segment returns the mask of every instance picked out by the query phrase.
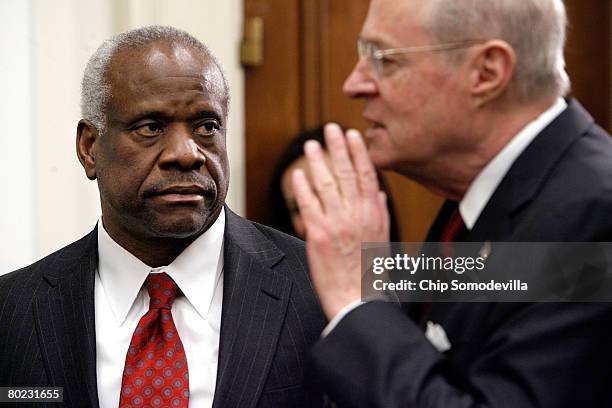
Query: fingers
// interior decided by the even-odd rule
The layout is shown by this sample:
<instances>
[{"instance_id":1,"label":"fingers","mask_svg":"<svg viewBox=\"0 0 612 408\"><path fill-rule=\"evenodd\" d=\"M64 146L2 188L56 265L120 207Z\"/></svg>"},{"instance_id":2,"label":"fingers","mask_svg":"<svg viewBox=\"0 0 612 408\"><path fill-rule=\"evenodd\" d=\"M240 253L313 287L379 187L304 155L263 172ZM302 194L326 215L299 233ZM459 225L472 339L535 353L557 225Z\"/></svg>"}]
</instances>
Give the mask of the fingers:
<instances>
[{"instance_id":1,"label":"fingers","mask_svg":"<svg viewBox=\"0 0 612 408\"><path fill-rule=\"evenodd\" d=\"M369 157L365 143L359 132L351 129L352 130L347 131L347 142L357 176L357 178L361 192L365 195L374 198L379 191L379 186L376 171Z\"/></svg>"},{"instance_id":2,"label":"fingers","mask_svg":"<svg viewBox=\"0 0 612 408\"><path fill-rule=\"evenodd\" d=\"M389 210L387 204L387 195L384 191L379 191L378 195L379 203L379 214L381 214L382 219L381 228L382 226L381 236L383 241L385 242L389 240L390 228L390 217Z\"/></svg>"},{"instance_id":3,"label":"fingers","mask_svg":"<svg viewBox=\"0 0 612 408\"><path fill-rule=\"evenodd\" d=\"M304 149L305 155L308 161L310 172L315 190L319 197L324 212L335 212L342 211L342 202L334 176L328 166L322 148L318 142L310 140L305 144Z\"/></svg>"},{"instance_id":4,"label":"fingers","mask_svg":"<svg viewBox=\"0 0 612 408\"><path fill-rule=\"evenodd\" d=\"M363 216L379 212L379 185L376 171L368 155L367 148L359 132L355 130L349 130L345 138L340 127L335 124L328 124L325 128L325 138L331 164L331 170L326 159L323 150L317 141L307 141L304 147L304 152L308 162L313 188L309 186L308 181L303 173L296 173L294 180L294 187L300 212L311 210L313 214L318 213L322 216L328 214L344 215L358 203ZM302 205L308 205L309 209L304 209ZM298 193L297 188L302 189Z\"/></svg>"},{"instance_id":5,"label":"fingers","mask_svg":"<svg viewBox=\"0 0 612 408\"><path fill-rule=\"evenodd\" d=\"M301 169L296 169L292 175L292 184L297 204L300 210L300 213L304 221L306 226L310 225L315 222L318 222L322 215L322 211L320 203L317 197L312 190L306 176L305 172Z\"/></svg>"},{"instance_id":6,"label":"fingers","mask_svg":"<svg viewBox=\"0 0 612 408\"><path fill-rule=\"evenodd\" d=\"M351 202L358 198L359 194L356 174L350 157L342 130L337 124L331 123L325 126L325 140L330 156L332 168L334 174L337 180L339 189L345 201Z\"/></svg>"}]
</instances>

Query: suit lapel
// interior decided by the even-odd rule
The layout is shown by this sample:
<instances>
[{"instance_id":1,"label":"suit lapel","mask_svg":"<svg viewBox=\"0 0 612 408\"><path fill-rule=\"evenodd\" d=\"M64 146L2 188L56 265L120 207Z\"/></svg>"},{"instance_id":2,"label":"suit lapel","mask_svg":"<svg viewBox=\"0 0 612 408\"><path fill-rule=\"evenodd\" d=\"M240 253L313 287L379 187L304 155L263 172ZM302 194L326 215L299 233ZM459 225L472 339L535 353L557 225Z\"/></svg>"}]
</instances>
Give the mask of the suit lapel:
<instances>
[{"instance_id":1,"label":"suit lapel","mask_svg":"<svg viewBox=\"0 0 612 408\"><path fill-rule=\"evenodd\" d=\"M44 278L49 287L47 291L39 291L34 301L33 307L37 333L47 373L53 385L64 387L64 402L69 406L81 406L98 407L96 366L94 307L94 276L97 264L97 229L65 250L61 260L45 271Z\"/></svg>"},{"instance_id":2,"label":"suit lapel","mask_svg":"<svg viewBox=\"0 0 612 408\"><path fill-rule=\"evenodd\" d=\"M468 234L465 241L475 242L496 241L510 241L519 221L518 215L531 203L544 184L567 149L594 124L594 120L577 101L569 99L568 108L564 111L542 131L516 160L502 180L482 212L473 228ZM461 308L477 309L477 304L434 303L429 313L421 323L425 324L427 320L445 324L451 334L450 326L457 324L451 317ZM427 241L438 242L441 230L449 216L452 203L446 201L428 234ZM458 331L464 330L459 326Z\"/></svg>"},{"instance_id":3,"label":"suit lapel","mask_svg":"<svg viewBox=\"0 0 612 408\"><path fill-rule=\"evenodd\" d=\"M283 258L284 254L262 233L250 223L234 214L226 207L226 224L224 248L224 279L222 315L217 382L213 407L252 407L256 405L266 380L273 358L287 308L291 286L290 280L271 269Z\"/></svg>"}]
</instances>

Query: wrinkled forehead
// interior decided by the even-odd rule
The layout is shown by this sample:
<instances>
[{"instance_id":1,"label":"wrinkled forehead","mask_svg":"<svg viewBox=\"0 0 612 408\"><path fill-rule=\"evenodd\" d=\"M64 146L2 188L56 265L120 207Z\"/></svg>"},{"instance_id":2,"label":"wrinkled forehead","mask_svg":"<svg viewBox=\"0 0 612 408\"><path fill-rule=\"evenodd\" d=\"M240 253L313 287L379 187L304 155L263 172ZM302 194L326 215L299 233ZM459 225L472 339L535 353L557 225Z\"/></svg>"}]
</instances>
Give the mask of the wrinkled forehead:
<instances>
[{"instance_id":1,"label":"wrinkled forehead","mask_svg":"<svg viewBox=\"0 0 612 408\"><path fill-rule=\"evenodd\" d=\"M113 57L106 72L106 76L111 86L111 95L130 93L137 93L144 88L150 88L152 84L175 83L188 81L194 84L208 95L214 96L227 105L228 94L221 71L212 58L201 50L179 44L172 44L160 42L155 42L136 49L133 48L119 51Z\"/></svg>"},{"instance_id":2,"label":"wrinkled forehead","mask_svg":"<svg viewBox=\"0 0 612 408\"><path fill-rule=\"evenodd\" d=\"M426 3L421 0L371 0L367 16L362 28L360 36L363 38L378 44L384 47L403 46L418 44L426 39L426 33L424 30L424 24L429 8Z\"/></svg>"}]
</instances>

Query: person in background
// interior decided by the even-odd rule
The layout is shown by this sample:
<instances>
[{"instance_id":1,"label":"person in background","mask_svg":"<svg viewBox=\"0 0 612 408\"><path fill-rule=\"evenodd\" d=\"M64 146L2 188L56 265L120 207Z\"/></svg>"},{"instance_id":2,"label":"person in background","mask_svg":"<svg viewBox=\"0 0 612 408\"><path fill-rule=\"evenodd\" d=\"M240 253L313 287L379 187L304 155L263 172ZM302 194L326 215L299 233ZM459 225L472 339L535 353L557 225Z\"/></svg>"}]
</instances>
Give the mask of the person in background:
<instances>
[{"instance_id":1,"label":"person in background","mask_svg":"<svg viewBox=\"0 0 612 408\"><path fill-rule=\"evenodd\" d=\"M307 164L304 155L304 143L310 140L315 140L325 147L324 128L321 126L300 132L284 149L274 169L269 189L270 193L270 207L272 216L269 225L278 230L305 239L304 225L297 205L291 184L291 173L298 168L307 170ZM395 242L400 242L399 224L389 187L382 173L378 171L377 174L380 187L387 195L387 205L390 217L390 241Z\"/></svg>"}]
</instances>

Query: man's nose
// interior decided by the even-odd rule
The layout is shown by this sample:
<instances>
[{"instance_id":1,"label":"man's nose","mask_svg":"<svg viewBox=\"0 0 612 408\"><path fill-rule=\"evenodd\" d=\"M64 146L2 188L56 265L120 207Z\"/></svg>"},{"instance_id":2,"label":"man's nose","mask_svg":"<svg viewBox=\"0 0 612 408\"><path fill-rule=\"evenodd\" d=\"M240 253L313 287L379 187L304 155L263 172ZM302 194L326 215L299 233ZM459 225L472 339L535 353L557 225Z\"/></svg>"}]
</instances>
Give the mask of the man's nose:
<instances>
[{"instance_id":1,"label":"man's nose","mask_svg":"<svg viewBox=\"0 0 612 408\"><path fill-rule=\"evenodd\" d=\"M196 136L189 125L177 124L169 127L168 131L165 136L165 141L164 148L159 160L159 163L162 168L175 167L185 170L199 169L207 161L202 147L197 143Z\"/></svg>"},{"instance_id":2,"label":"man's nose","mask_svg":"<svg viewBox=\"0 0 612 408\"><path fill-rule=\"evenodd\" d=\"M355 98L367 97L375 95L378 91L376 82L373 76L372 65L370 61L366 58L360 58L355 65L350 74L345 81L343 87L343 91L348 97Z\"/></svg>"}]
</instances>

